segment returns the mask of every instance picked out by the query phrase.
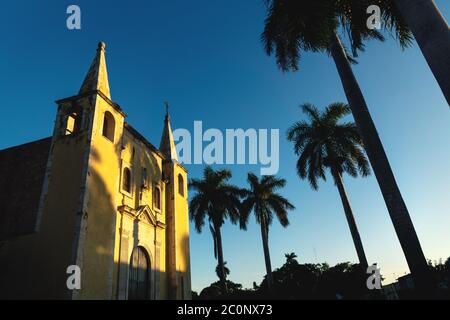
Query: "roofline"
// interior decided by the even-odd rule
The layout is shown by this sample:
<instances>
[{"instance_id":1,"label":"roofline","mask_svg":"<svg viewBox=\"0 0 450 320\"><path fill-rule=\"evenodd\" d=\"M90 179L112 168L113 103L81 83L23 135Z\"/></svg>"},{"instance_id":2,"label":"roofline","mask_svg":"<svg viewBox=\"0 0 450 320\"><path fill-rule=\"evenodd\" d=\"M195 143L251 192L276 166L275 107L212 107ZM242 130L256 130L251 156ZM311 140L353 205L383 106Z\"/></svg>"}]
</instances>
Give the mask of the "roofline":
<instances>
[{"instance_id":1,"label":"roofline","mask_svg":"<svg viewBox=\"0 0 450 320\"><path fill-rule=\"evenodd\" d=\"M18 145L5 148L5 149L0 150L0 153L9 151L13 149L25 147L25 146L41 142L44 142L46 140L50 140L53 138L51 137L47 137L38 140L32 141Z\"/></svg>"},{"instance_id":2,"label":"roofline","mask_svg":"<svg viewBox=\"0 0 450 320\"><path fill-rule=\"evenodd\" d=\"M168 163L166 162L171 162L176 164L187 173L188 173L188 171L186 167L177 160L173 159L164 158L164 161L162 162Z\"/></svg>"},{"instance_id":3,"label":"roofline","mask_svg":"<svg viewBox=\"0 0 450 320\"><path fill-rule=\"evenodd\" d=\"M166 159L166 158L158 148L157 148L150 142L141 134L133 127L127 122L124 122L124 127L129 130L129 132L142 142L154 152L158 154L163 160Z\"/></svg>"},{"instance_id":4,"label":"roofline","mask_svg":"<svg viewBox=\"0 0 450 320\"><path fill-rule=\"evenodd\" d=\"M98 90L93 90L82 94L78 94L67 98L60 99L55 101L58 105L62 103L82 98L95 94L97 94L100 96L118 112L124 117L127 117L127 115L122 109L119 104L118 104L114 102L105 95L105 94Z\"/></svg>"}]
</instances>

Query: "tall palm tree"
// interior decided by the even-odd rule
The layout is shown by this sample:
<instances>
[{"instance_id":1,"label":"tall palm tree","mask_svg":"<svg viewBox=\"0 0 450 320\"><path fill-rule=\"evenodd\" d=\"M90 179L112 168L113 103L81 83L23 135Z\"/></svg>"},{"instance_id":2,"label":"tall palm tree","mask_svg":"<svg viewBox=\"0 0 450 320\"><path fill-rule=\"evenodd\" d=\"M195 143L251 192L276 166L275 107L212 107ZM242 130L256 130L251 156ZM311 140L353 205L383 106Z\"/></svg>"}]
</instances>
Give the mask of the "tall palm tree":
<instances>
[{"instance_id":1,"label":"tall palm tree","mask_svg":"<svg viewBox=\"0 0 450 320\"><path fill-rule=\"evenodd\" d=\"M286 185L286 180L277 178L274 176L264 176L260 179L252 173L249 173L247 179L251 189L247 190L244 201L243 199L240 221L241 228L245 230L247 227L249 215L253 212L257 222L260 226L266 267L268 288L273 286L272 270L268 243L269 239L269 226L272 225L274 213L277 218L283 227L287 227L289 223L288 216L288 210L296 209L289 201L278 193L275 192Z\"/></svg>"},{"instance_id":2,"label":"tall palm tree","mask_svg":"<svg viewBox=\"0 0 450 320\"><path fill-rule=\"evenodd\" d=\"M228 183L228 181L231 177L231 172L228 170L214 170L209 166L204 169L202 179L191 179L188 186L196 192L190 201L189 208L191 221L193 221L197 232L201 232L206 220L208 221L209 226L214 242L214 257L218 259L219 271L219 276L223 293L227 293L226 276L224 264L221 228L227 218L233 223L239 222L240 198L242 195L242 190L235 186Z\"/></svg>"},{"instance_id":3,"label":"tall palm tree","mask_svg":"<svg viewBox=\"0 0 450 320\"><path fill-rule=\"evenodd\" d=\"M450 28L436 5L434 0L395 0L399 11L402 15L410 28L423 54L435 77L449 105L450 103Z\"/></svg>"},{"instance_id":4,"label":"tall palm tree","mask_svg":"<svg viewBox=\"0 0 450 320\"><path fill-rule=\"evenodd\" d=\"M407 261L409 267L418 287L427 290L431 282L431 279L423 252L407 208L397 184L386 154L362 93L351 67L351 63L355 62L343 45L337 31L339 28L343 29L350 39L351 49L354 56L364 48L364 40L373 39L383 40L383 36L375 30L369 30L366 26L367 15L363 14L372 0L343 0L339 1L331 0L267 0L269 4L268 9L268 15L262 37L267 54L275 53L278 65L283 71L298 70L298 64L302 51L325 52L331 55L335 63L349 104L365 149L379 185L396 232ZM402 46L406 47L411 41L411 35L404 21L394 11L386 13L389 8L388 4L395 0L385 0L383 9L385 13L383 17L385 26L394 34Z\"/></svg>"},{"instance_id":5,"label":"tall palm tree","mask_svg":"<svg viewBox=\"0 0 450 320\"><path fill-rule=\"evenodd\" d=\"M354 123L338 123L342 118L350 113L348 105L341 103L335 103L328 106L323 113L319 112L316 107L310 104L303 104L302 109L309 121L298 121L290 127L287 133L288 140L293 141L295 151L299 158L297 162L297 173L303 179L307 179L314 190L318 190L318 178L326 179L325 170L329 169L339 192L360 264L364 271L367 270L368 264L360 236L345 188L342 175L346 173L354 177L358 175L366 176L370 174L369 164L363 151L360 137Z\"/></svg>"}]
</instances>

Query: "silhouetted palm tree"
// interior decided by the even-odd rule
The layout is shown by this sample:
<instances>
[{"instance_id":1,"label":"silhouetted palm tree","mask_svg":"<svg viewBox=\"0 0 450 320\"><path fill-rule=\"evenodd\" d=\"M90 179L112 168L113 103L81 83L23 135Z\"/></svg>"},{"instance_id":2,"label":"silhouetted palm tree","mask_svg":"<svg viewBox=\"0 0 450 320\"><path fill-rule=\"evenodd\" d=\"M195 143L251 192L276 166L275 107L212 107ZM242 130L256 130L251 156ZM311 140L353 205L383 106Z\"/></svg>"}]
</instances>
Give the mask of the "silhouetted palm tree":
<instances>
[{"instance_id":1,"label":"silhouetted palm tree","mask_svg":"<svg viewBox=\"0 0 450 320\"><path fill-rule=\"evenodd\" d=\"M214 243L214 254L216 259L218 259L219 271L219 276L223 292L227 293L226 277L224 267L221 227L227 218L233 223L239 222L240 197L242 194L242 190L226 182L231 178L231 172L228 170L220 170L216 171L209 167L204 168L203 179L191 179L188 186L197 192L190 201L189 207L191 220L195 223L196 231L200 233L207 219Z\"/></svg>"},{"instance_id":2,"label":"silhouetted palm tree","mask_svg":"<svg viewBox=\"0 0 450 320\"><path fill-rule=\"evenodd\" d=\"M226 266L227 262L225 261L224 260L223 267L225 279L229 276L230 272L230 269ZM216 267L215 271L217 276L218 276L219 280L221 277L221 269L219 263Z\"/></svg>"},{"instance_id":3,"label":"silhouetted palm tree","mask_svg":"<svg viewBox=\"0 0 450 320\"><path fill-rule=\"evenodd\" d=\"M297 121L287 132L288 139L294 143L295 152L299 157L297 163L297 173L303 179L307 179L314 190L318 189L318 179L326 179L325 170L329 169L337 187L341 198L347 220L360 263L364 271L367 270L368 264L361 240L343 181L342 174L346 173L354 177L358 175L366 176L370 174L369 164L362 148L362 143L355 124L350 122L344 123L338 123L342 118L350 113L349 107L342 103L334 103L327 107L323 113L319 112L316 107L310 104L303 104L302 109L307 116L309 121Z\"/></svg>"},{"instance_id":4,"label":"silhouetted palm tree","mask_svg":"<svg viewBox=\"0 0 450 320\"><path fill-rule=\"evenodd\" d=\"M449 26L440 12L433 0L395 0L399 11L402 15L410 28L422 52L443 92L448 104L450 105L450 32ZM379 1L386 1L384 0L376 0Z\"/></svg>"},{"instance_id":5,"label":"silhouetted palm tree","mask_svg":"<svg viewBox=\"0 0 450 320\"><path fill-rule=\"evenodd\" d=\"M296 264L298 265L298 261L296 260L297 256L294 252L289 253L285 254L286 262L287 265Z\"/></svg>"},{"instance_id":6,"label":"silhouetted palm tree","mask_svg":"<svg viewBox=\"0 0 450 320\"><path fill-rule=\"evenodd\" d=\"M364 48L364 40L371 39L383 40L383 36L375 30L368 29L366 25L368 15L364 13L373 0L344 0L340 1L330 0L266 0L269 4L265 28L262 37L266 51L270 55L275 52L278 65L283 71L298 70L298 64L302 51L325 52L331 55L336 65L344 90L369 159L382 193L392 221L410 269L418 287L427 288L431 282L426 261L407 208L397 184L379 136L358 83L350 65L354 61L343 45L336 31L341 27L349 37L353 55ZM395 11L388 11L393 7L393 0L384 0L382 3L384 26L392 32L403 47L407 46L411 41L412 37L407 26L400 16Z\"/></svg>"},{"instance_id":7,"label":"silhouetted palm tree","mask_svg":"<svg viewBox=\"0 0 450 320\"><path fill-rule=\"evenodd\" d=\"M277 218L283 227L287 227L289 223L287 215L288 211L295 208L288 200L275 191L284 187L286 183L285 179L280 179L273 176L264 176L260 179L255 175L249 172L247 180L251 188L246 191L246 195L242 205L240 224L242 229L246 229L249 217L252 211L254 213L256 221L260 226L267 274L267 282L270 289L273 285L273 281L271 264L268 241L269 233L269 226L272 225L274 213Z\"/></svg>"}]
</instances>

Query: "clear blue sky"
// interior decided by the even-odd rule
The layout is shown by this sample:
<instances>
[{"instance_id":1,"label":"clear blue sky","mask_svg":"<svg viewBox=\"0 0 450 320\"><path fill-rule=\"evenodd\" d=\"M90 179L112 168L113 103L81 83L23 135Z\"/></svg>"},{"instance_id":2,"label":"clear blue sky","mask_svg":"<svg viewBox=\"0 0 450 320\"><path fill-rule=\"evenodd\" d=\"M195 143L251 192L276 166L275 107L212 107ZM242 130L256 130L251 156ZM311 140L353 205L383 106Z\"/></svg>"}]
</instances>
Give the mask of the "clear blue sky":
<instances>
[{"instance_id":1,"label":"clear blue sky","mask_svg":"<svg viewBox=\"0 0 450 320\"><path fill-rule=\"evenodd\" d=\"M337 191L331 182L321 183L319 192L312 191L307 183L299 180L295 171L295 158L291 146L284 138L285 131L294 121L303 118L297 106L306 101L321 107L335 101L346 101L333 62L324 54L307 54L303 57L301 71L284 75L278 70L273 59L264 54L260 40L265 14L261 0L231 1L207 0L135 1L76 1L14 1L3 3L0 12L0 92L2 117L0 149L51 135L56 109L55 100L76 94L92 59L99 39L107 42L107 59L112 97L128 114L127 120L155 144L159 143L163 122L163 101L170 100L173 127L192 129L194 120L202 120L204 128L279 128L281 135L279 176L287 178L288 182L283 194L298 207L291 215L291 225L285 230L275 222L269 235L273 268L281 266L286 252L297 252L300 262L356 262L357 258ZM436 259L450 257L450 171L448 165L450 161L450 111L424 59L416 45L403 53L393 40L385 43L369 43L354 69L364 93L407 204L427 258ZM407 266L375 179L371 177L365 179L345 179L369 262L377 262L388 281L405 273ZM223 233L225 259L231 271L230 279L250 287L253 281L260 282L265 270L259 228L252 224L246 233L227 223ZM208 229L199 235L191 228L191 261L193 289L198 290L216 280L211 236ZM79 4L82 12L82 31L66 30L66 7L71 4ZM233 173L233 182L244 186L247 171L259 171L259 166L229 166ZM446 0L436 0L446 19L450 20L450 3ZM189 164L190 177L200 177L202 166Z\"/></svg>"}]
</instances>

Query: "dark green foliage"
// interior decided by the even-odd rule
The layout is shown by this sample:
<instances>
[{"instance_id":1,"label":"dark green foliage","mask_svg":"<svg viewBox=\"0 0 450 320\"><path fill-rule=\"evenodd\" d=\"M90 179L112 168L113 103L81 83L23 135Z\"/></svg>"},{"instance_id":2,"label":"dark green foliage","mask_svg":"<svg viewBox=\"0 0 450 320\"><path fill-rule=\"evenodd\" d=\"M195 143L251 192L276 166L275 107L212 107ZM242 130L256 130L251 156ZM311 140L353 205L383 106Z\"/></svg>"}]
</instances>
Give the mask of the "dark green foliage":
<instances>
[{"instance_id":1,"label":"dark green foliage","mask_svg":"<svg viewBox=\"0 0 450 320\"><path fill-rule=\"evenodd\" d=\"M254 289L243 289L241 285L227 280L229 294L222 294L220 283L216 282L204 289L200 294L199 299L365 299L369 297L365 287L366 279L362 277L358 264L342 263L332 267L325 263L321 264L301 264L297 261L295 253L286 254L286 261L283 266L273 271L274 285L272 290L267 290L267 277L265 277L259 286L254 283Z\"/></svg>"},{"instance_id":2,"label":"dark green foliage","mask_svg":"<svg viewBox=\"0 0 450 320\"><path fill-rule=\"evenodd\" d=\"M384 41L382 33L377 30L370 30L366 24L369 16L366 11L370 5L377 5L381 8L383 29L389 33L404 47L410 45L412 36L406 24L401 17L393 0L292 0L267 0L267 5L268 14L263 32L261 36L267 55L275 54L278 66L284 71L297 71L302 51L323 52L328 52L331 36L335 30L341 29L349 40L352 54L356 58L358 51L364 51L364 41L372 39ZM352 58L348 53L349 60L355 62Z\"/></svg>"},{"instance_id":3,"label":"dark green foliage","mask_svg":"<svg viewBox=\"0 0 450 320\"><path fill-rule=\"evenodd\" d=\"M227 182L231 177L231 171L227 170L221 170L215 171L209 166L204 169L203 175L203 179L191 179L189 183L189 188L197 193L192 198L189 205L190 217L195 224L195 228L200 233L207 219L211 226L222 226L225 220L228 219L233 223L237 223L239 219L240 196L242 193L241 189Z\"/></svg>"},{"instance_id":4,"label":"dark green foliage","mask_svg":"<svg viewBox=\"0 0 450 320\"><path fill-rule=\"evenodd\" d=\"M210 286L203 289L198 297L199 300L230 299L250 299L254 298L255 291L246 289L243 289L241 284L238 284L231 281L227 280L228 293L224 294L221 286L220 281L213 283Z\"/></svg>"},{"instance_id":5,"label":"dark green foliage","mask_svg":"<svg viewBox=\"0 0 450 320\"><path fill-rule=\"evenodd\" d=\"M307 179L314 190L318 190L318 178L326 180L325 171L326 168L333 170L340 175L344 172L354 177L358 175L365 176L370 175L370 168L363 149L363 145L356 126L353 122L338 123L343 117L350 114L350 109L346 104L340 103L333 103L326 108L324 112L320 112L314 105L309 104L305 104L301 106L303 113L309 118L308 121L299 121L295 123L288 129L287 138L294 143L294 148L295 152L299 157L297 163L297 171L299 176L303 179Z\"/></svg>"},{"instance_id":6,"label":"dark green foliage","mask_svg":"<svg viewBox=\"0 0 450 320\"><path fill-rule=\"evenodd\" d=\"M366 287L366 279L360 269L358 264L352 264L348 262L338 264L331 268L327 263L317 264L299 264L297 260L286 255L286 263L280 268L273 271L274 283L273 296L279 299L364 299L368 298L368 293ZM264 279L260 287L260 291L264 294L266 285L265 284L266 280Z\"/></svg>"},{"instance_id":7,"label":"dark green foliage","mask_svg":"<svg viewBox=\"0 0 450 320\"><path fill-rule=\"evenodd\" d=\"M276 216L278 220L283 227L287 227L289 223L288 216L288 210L296 209L289 201L276 191L284 187L286 183L285 179L280 179L274 176L264 176L260 179L255 175L249 172L247 180L250 186L249 190L245 190L245 197L242 206L240 221L241 228L246 230L249 216L253 211L256 221L260 225L266 269L268 280L268 286L271 287L273 282L271 273L272 271L269 248L269 228L273 221L273 217Z\"/></svg>"},{"instance_id":8,"label":"dark green foliage","mask_svg":"<svg viewBox=\"0 0 450 320\"><path fill-rule=\"evenodd\" d=\"M224 261L223 265L225 280L230 274L230 269L226 266L227 262L225 261ZM220 280L220 271L221 273L220 265L217 265L215 270L216 274Z\"/></svg>"},{"instance_id":9,"label":"dark green foliage","mask_svg":"<svg viewBox=\"0 0 450 320\"><path fill-rule=\"evenodd\" d=\"M222 245L221 228L227 218L233 223L237 223L239 219L241 204L240 199L243 195L243 191L239 188L228 183L232 173L228 170L221 170L215 171L209 166L204 169L203 175L203 179L192 179L189 183L189 188L196 192L189 202L190 219L194 222L197 233L201 231L207 219L214 244L214 255L218 262L218 266L219 276L223 292L227 292L226 279L226 274L224 266L223 251Z\"/></svg>"},{"instance_id":10,"label":"dark green foliage","mask_svg":"<svg viewBox=\"0 0 450 320\"><path fill-rule=\"evenodd\" d=\"M429 266L433 279L437 286L437 297L443 299L450 299L450 256L443 264L442 260L433 262L429 261Z\"/></svg>"},{"instance_id":11,"label":"dark green foliage","mask_svg":"<svg viewBox=\"0 0 450 320\"><path fill-rule=\"evenodd\" d=\"M265 223L264 227L268 229L272 222L275 213L275 215L282 226L285 227L289 225L288 214L288 210L296 209L289 201L276 191L282 188L286 185L286 179L280 179L274 176L264 176L260 179L252 173L249 173L247 180L251 189L245 191L245 198L243 202L240 220L240 224L242 229L246 230L249 216L253 211L257 223L260 224Z\"/></svg>"},{"instance_id":12,"label":"dark green foliage","mask_svg":"<svg viewBox=\"0 0 450 320\"><path fill-rule=\"evenodd\" d=\"M245 289L239 284L227 281L229 293L224 295L221 290L219 281L202 290L198 299L294 299L306 300L311 299L329 300L342 299L346 300L361 299L384 299L383 291L375 290L369 292L366 288L366 278L360 269L359 265L346 262L330 267L327 263L317 264L300 264L295 253L285 254L286 260L283 266L273 271L274 287L271 291L267 291L267 281L266 276L260 285L253 284L253 289ZM436 298L441 299L450 299L450 256L445 263L429 261L429 267L438 286ZM398 294L401 299L410 299L415 297L414 291L400 290Z\"/></svg>"}]
</instances>

